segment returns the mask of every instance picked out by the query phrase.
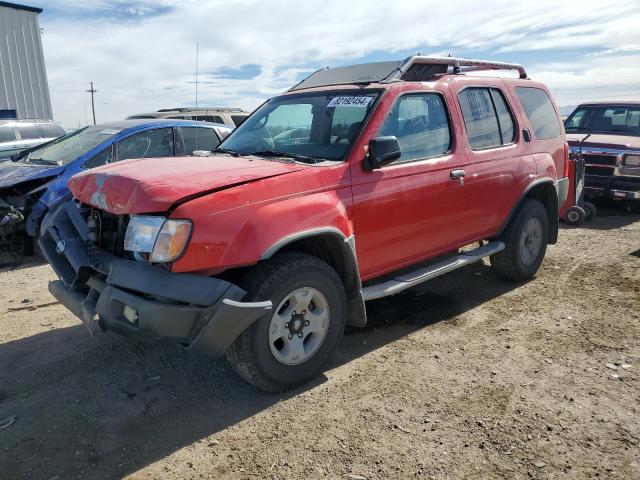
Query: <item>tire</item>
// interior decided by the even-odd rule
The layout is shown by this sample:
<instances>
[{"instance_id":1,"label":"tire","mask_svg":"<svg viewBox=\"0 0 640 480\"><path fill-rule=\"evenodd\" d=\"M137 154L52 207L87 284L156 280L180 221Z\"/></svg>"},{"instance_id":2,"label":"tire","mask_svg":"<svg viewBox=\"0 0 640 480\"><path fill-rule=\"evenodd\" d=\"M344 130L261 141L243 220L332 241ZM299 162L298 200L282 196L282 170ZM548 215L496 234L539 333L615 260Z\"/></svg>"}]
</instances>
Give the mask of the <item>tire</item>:
<instances>
[{"instance_id":1,"label":"tire","mask_svg":"<svg viewBox=\"0 0 640 480\"><path fill-rule=\"evenodd\" d=\"M490 257L491 267L498 276L514 282L521 282L531 279L537 272L545 256L549 234L549 223L545 208L539 201L527 198L523 203L514 217L509 224L500 239L505 243L505 249Z\"/></svg>"},{"instance_id":2,"label":"tire","mask_svg":"<svg viewBox=\"0 0 640 480\"><path fill-rule=\"evenodd\" d=\"M584 222L586 218L586 211L582 207L576 206L572 206L566 211L564 218L565 222L572 225L578 225Z\"/></svg>"},{"instance_id":3,"label":"tire","mask_svg":"<svg viewBox=\"0 0 640 480\"><path fill-rule=\"evenodd\" d=\"M271 300L275 307L259 319L240 335L226 353L227 360L235 371L248 383L264 391L277 392L291 389L307 382L319 374L335 351L343 335L346 322L346 294L340 277L329 265L312 256L295 252L285 252L251 269L240 284L247 290L246 301L258 301ZM313 317L311 311L317 312Z\"/></svg>"},{"instance_id":4,"label":"tire","mask_svg":"<svg viewBox=\"0 0 640 480\"><path fill-rule=\"evenodd\" d=\"M584 209L586 214L585 219L586 221L590 221L594 219L597 215L597 207L593 203L584 201Z\"/></svg>"}]
</instances>

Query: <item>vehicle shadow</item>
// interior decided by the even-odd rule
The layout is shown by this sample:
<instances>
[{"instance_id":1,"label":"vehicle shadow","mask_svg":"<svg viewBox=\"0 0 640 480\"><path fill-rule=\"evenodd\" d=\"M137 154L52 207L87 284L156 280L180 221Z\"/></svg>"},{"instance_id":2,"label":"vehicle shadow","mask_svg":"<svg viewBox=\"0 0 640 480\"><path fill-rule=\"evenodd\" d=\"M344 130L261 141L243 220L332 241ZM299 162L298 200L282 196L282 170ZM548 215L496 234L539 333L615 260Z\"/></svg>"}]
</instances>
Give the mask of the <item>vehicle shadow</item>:
<instances>
[{"instance_id":1,"label":"vehicle shadow","mask_svg":"<svg viewBox=\"0 0 640 480\"><path fill-rule=\"evenodd\" d=\"M99 334L92 338L83 325L57 329L0 345L0 422L16 417L14 423L0 431L0 470L5 478L121 478L163 458L181 448L211 436L280 402L326 382L325 376L284 395L265 394L243 383L222 360L184 353L177 348L146 343L132 343L114 334ZM458 315L518 287L495 277L484 264L476 264L391 298L367 303L369 324L365 329L349 329L330 368L334 368L438 322L451 321Z\"/></svg>"},{"instance_id":2,"label":"vehicle shadow","mask_svg":"<svg viewBox=\"0 0 640 480\"><path fill-rule=\"evenodd\" d=\"M9 266L4 266L0 267L0 273L19 271L25 269L40 266L46 264L45 260L37 256L25 256L23 261L18 264Z\"/></svg>"}]
</instances>

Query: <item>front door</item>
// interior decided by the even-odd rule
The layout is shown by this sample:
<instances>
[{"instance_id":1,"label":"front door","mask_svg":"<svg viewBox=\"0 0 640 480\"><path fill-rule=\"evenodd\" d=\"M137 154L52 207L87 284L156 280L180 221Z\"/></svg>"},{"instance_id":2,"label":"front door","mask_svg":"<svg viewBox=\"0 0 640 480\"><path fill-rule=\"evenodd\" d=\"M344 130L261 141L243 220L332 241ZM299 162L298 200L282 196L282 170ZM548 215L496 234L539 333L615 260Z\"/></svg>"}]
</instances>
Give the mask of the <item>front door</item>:
<instances>
[{"instance_id":1,"label":"front door","mask_svg":"<svg viewBox=\"0 0 640 480\"><path fill-rule=\"evenodd\" d=\"M465 196L466 183L463 174L467 159L464 149L456 139L460 132L453 129L444 94L437 91L405 93L399 96L375 136L397 136L403 156L392 164L371 172L365 171L360 163L353 163L352 176L357 255L361 274L365 280L456 248L464 236L468 202Z\"/></svg>"}]
</instances>

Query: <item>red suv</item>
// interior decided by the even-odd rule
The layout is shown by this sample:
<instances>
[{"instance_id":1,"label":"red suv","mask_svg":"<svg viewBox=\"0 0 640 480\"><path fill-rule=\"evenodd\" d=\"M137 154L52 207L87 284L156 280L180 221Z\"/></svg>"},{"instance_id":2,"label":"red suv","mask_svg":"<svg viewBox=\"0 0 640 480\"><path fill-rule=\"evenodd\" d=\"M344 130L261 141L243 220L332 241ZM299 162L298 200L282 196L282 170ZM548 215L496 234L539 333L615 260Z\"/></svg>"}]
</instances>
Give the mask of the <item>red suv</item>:
<instances>
[{"instance_id":1,"label":"red suv","mask_svg":"<svg viewBox=\"0 0 640 480\"><path fill-rule=\"evenodd\" d=\"M39 245L61 280L50 283L51 294L87 323L135 337L148 337L180 343L189 348L225 355L243 379L263 390L276 391L298 386L318 374L335 351L346 325L364 326L366 322L365 302L393 294L488 256L497 275L518 282L532 278L543 260L547 245L557 241L559 204L567 198L567 146L559 113L544 85L529 80L520 65L441 57L415 56L406 60L319 70L284 94L264 103L209 156L126 161L81 173L68 182L74 198L58 206L45 220ZM475 70L516 69L519 80L468 75Z\"/></svg>"}]
</instances>

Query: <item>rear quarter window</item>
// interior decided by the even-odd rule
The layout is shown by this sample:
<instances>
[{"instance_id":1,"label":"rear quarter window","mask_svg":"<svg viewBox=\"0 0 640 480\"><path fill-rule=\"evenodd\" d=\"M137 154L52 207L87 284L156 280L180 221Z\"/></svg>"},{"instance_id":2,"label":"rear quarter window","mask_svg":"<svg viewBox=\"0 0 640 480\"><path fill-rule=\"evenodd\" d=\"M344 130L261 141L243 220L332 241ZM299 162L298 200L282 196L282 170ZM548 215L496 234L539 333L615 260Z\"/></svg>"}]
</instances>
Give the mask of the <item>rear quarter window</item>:
<instances>
[{"instance_id":1,"label":"rear quarter window","mask_svg":"<svg viewBox=\"0 0 640 480\"><path fill-rule=\"evenodd\" d=\"M541 140L557 138L561 133L560 123L553 104L545 91L541 89L533 87L516 87L516 93L534 130L535 137Z\"/></svg>"}]
</instances>

